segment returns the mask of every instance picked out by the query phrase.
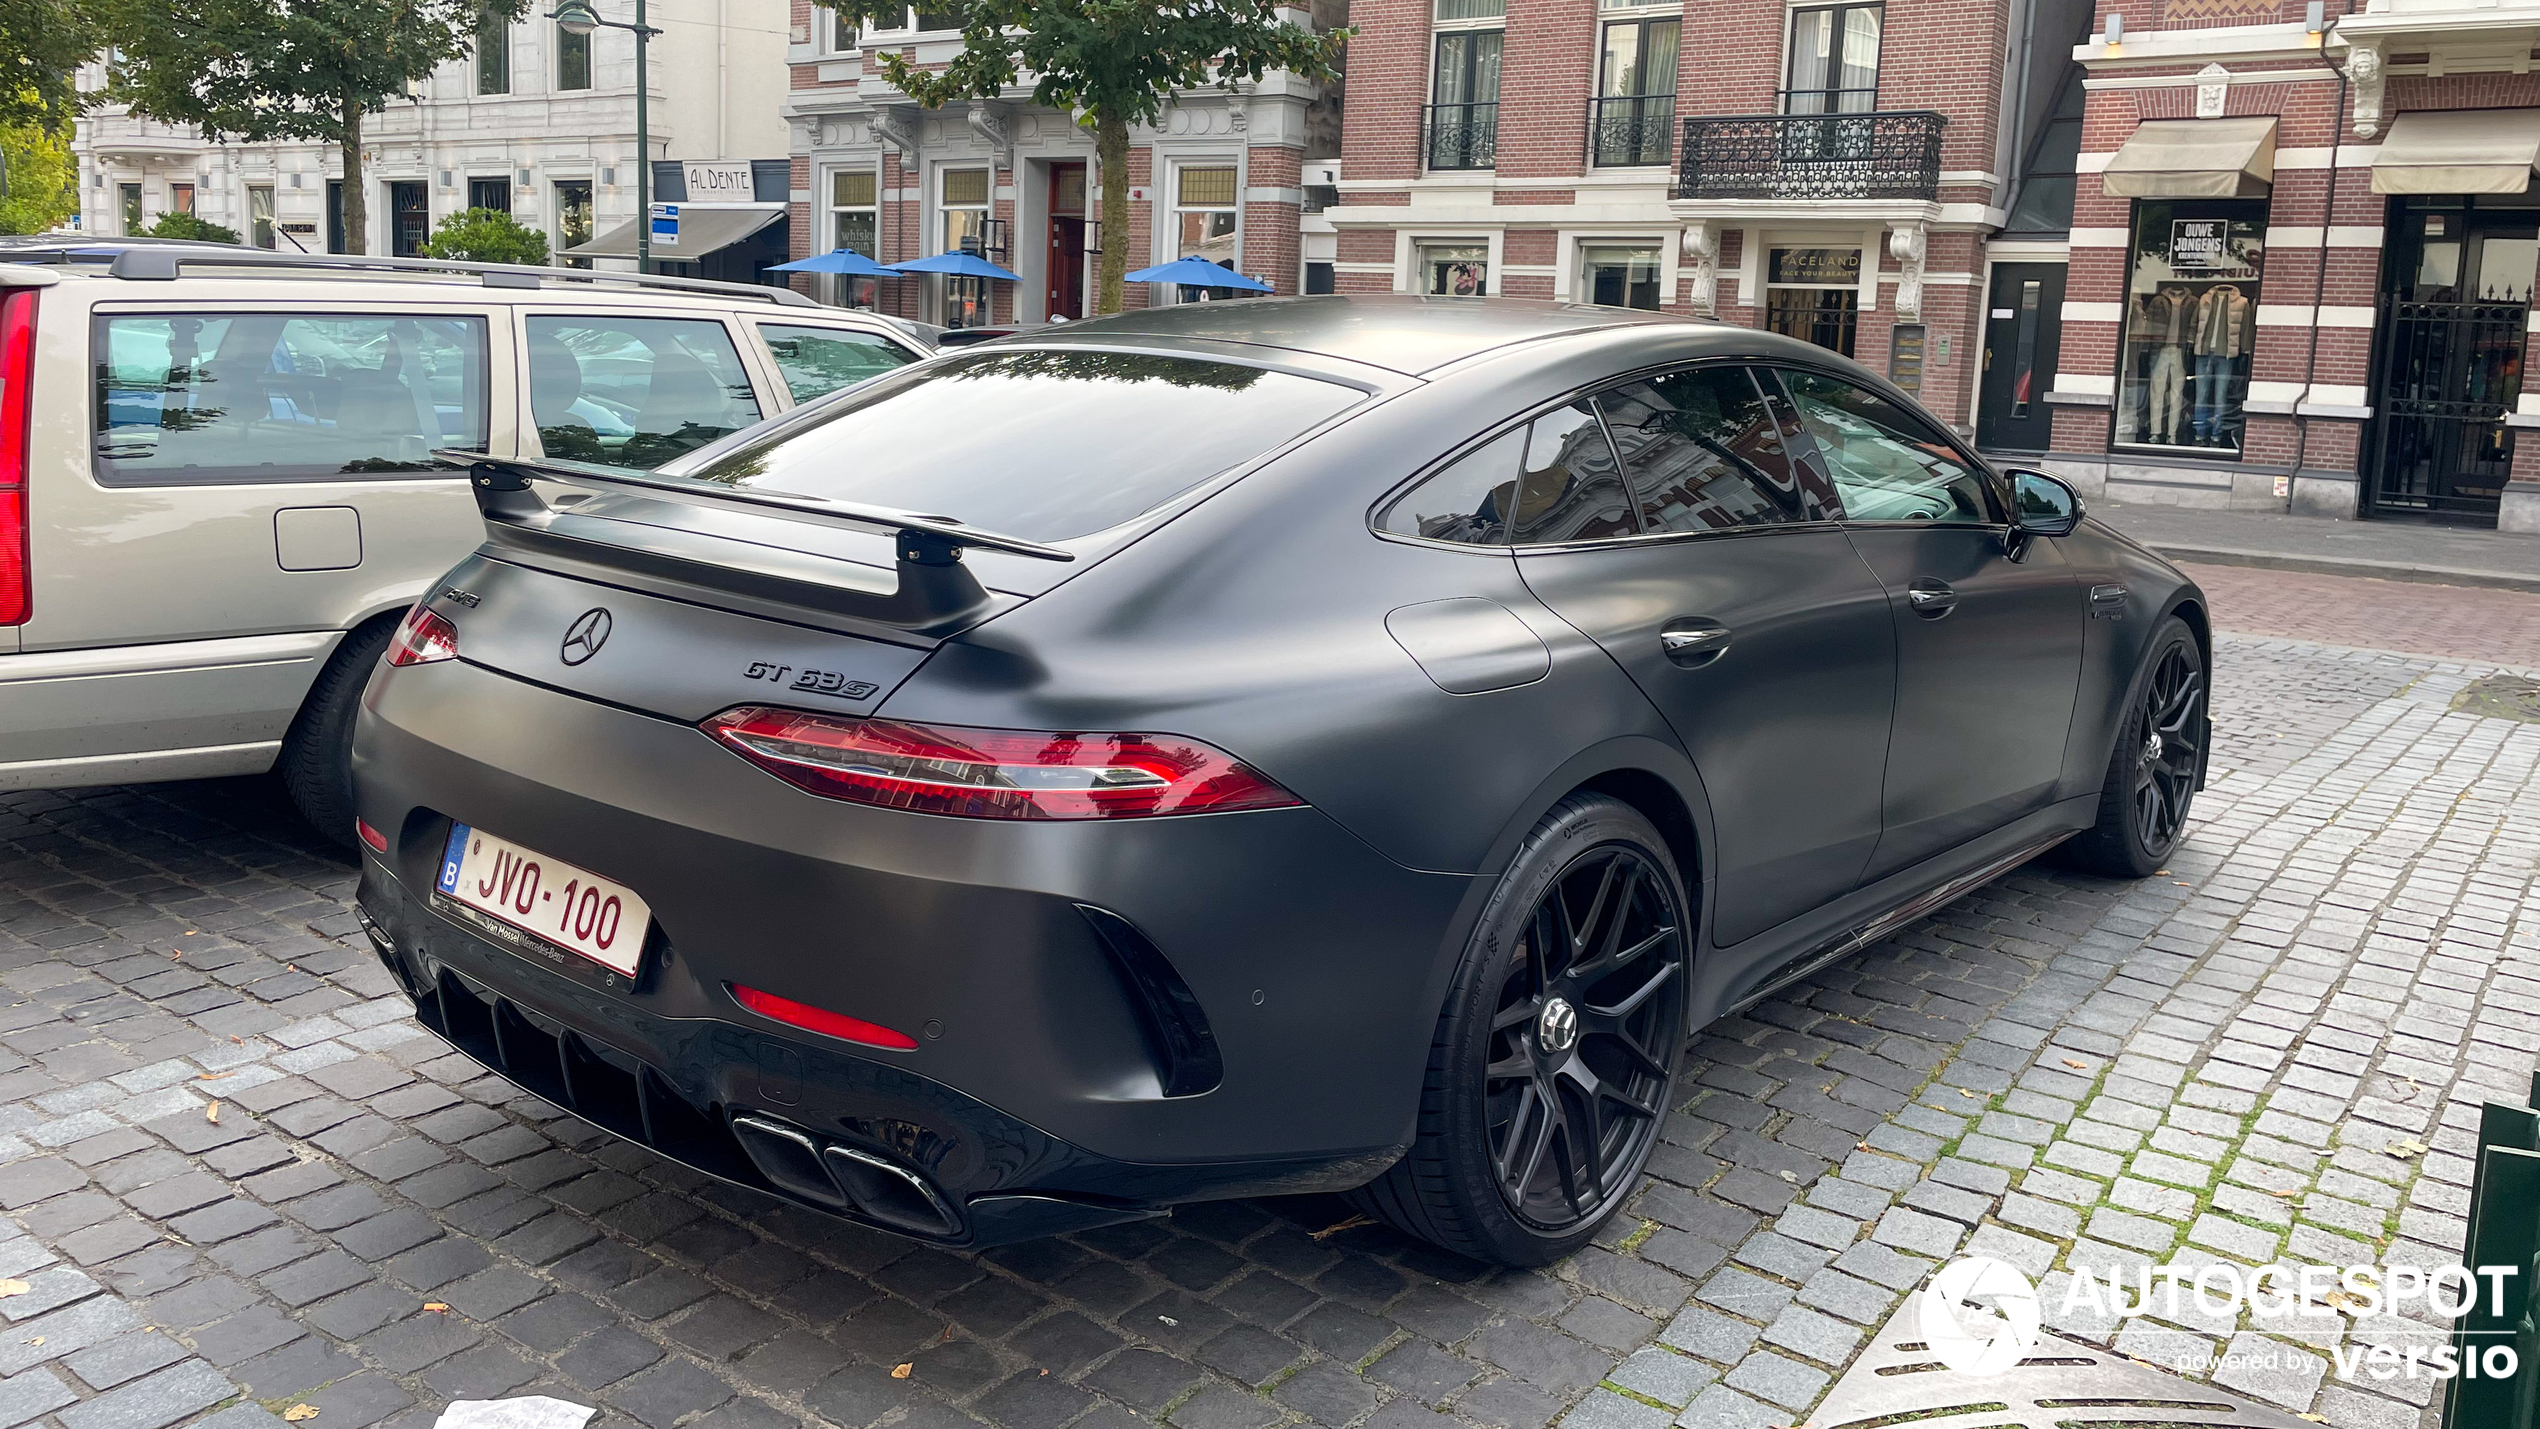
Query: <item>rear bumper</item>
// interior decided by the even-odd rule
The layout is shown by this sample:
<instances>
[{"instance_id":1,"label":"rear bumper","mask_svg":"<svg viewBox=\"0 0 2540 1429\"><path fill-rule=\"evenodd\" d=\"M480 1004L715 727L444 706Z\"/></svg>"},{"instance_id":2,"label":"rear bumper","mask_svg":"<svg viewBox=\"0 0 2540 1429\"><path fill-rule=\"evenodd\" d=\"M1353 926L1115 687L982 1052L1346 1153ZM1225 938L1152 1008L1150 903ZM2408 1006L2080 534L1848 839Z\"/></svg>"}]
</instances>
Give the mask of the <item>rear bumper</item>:
<instances>
[{"instance_id":1,"label":"rear bumper","mask_svg":"<svg viewBox=\"0 0 2540 1429\"><path fill-rule=\"evenodd\" d=\"M1111 823L1010 824L919 816L816 799L753 769L697 730L451 662L399 670L373 684L356 743L363 818L392 835L390 855L366 860L361 901L383 955L435 1031L528 1090L702 1170L912 1235L975 1245L1130 1216L1180 1200L1350 1187L1388 1166L1405 1144L1470 879L1402 870L1311 809ZM654 906L657 932L631 982L556 951L510 947L430 888L452 818L627 883ZM1178 1076L1134 976L1105 931L1126 928L1184 982L1216 1063L1205 1076ZM761 1019L730 997L735 982L907 1031L920 1042L908 1053L862 1048Z\"/></svg>"}]
</instances>

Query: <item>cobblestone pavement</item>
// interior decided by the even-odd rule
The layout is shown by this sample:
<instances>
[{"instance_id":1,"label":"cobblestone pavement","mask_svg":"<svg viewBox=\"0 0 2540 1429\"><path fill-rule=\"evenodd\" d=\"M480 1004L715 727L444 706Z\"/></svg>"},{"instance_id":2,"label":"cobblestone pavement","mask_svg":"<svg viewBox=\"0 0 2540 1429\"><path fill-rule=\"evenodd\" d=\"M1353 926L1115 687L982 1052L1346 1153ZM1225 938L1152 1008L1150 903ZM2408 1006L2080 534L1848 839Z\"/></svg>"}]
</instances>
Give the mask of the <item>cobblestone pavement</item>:
<instances>
[{"instance_id":1,"label":"cobblestone pavement","mask_svg":"<svg viewBox=\"0 0 2540 1429\"><path fill-rule=\"evenodd\" d=\"M2540 665L2540 594L2488 588L2460 587L2216 565L2183 566L2214 600L2217 624L2229 630L2340 645L2402 650L2428 655L2525 667Z\"/></svg>"},{"instance_id":2,"label":"cobblestone pavement","mask_svg":"<svg viewBox=\"0 0 2540 1429\"><path fill-rule=\"evenodd\" d=\"M536 1392L603 1406L602 1424L1043 1429L1533 1429L1798 1424L1873 1327L1944 1257L1973 1249L2043 1272L2069 1258L2443 1259L2458 1245L2476 1103L2522 1092L2540 1044L2538 726L2449 710L2472 667L2233 637L2217 680L2222 738L2194 833L2166 876L2124 886L2035 864L1752 1011L1702 1030L1648 1188L1602 1244L1545 1273L1494 1273L1358 1223L1331 1197L1187 1207L1169 1219L970 1255L913 1247L702 1180L511 1090L415 1027L346 911L353 880L258 780L0 797L0 1199L0 1272L28 1288L0 1299L0 1426L265 1425L305 1403L315 1429L429 1424L448 1399ZM2415 1425L2428 1383L2341 1384L2325 1374L2327 1341L2397 1342L2421 1327L2388 1319L2290 1330L2302 1348L2266 1373L2222 1372L2225 1384L2352 1429ZM2065 1325L2144 1358L2260 1342L2283 1325Z\"/></svg>"}]
</instances>

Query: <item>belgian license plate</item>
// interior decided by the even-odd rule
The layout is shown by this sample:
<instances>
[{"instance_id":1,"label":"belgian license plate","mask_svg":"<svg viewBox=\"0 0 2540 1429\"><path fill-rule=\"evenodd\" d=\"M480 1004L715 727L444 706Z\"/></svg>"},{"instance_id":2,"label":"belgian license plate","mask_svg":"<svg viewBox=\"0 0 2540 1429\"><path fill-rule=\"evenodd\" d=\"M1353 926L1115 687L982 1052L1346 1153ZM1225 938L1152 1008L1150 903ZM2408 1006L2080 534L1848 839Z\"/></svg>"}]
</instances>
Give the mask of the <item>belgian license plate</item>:
<instances>
[{"instance_id":1,"label":"belgian license plate","mask_svg":"<svg viewBox=\"0 0 2540 1429\"><path fill-rule=\"evenodd\" d=\"M456 824L446 845L436 887L443 895L515 929L589 959L626 977L634 977L650 921L649 905L623 885L462 824Z\"/></svg>"}]
</instances>

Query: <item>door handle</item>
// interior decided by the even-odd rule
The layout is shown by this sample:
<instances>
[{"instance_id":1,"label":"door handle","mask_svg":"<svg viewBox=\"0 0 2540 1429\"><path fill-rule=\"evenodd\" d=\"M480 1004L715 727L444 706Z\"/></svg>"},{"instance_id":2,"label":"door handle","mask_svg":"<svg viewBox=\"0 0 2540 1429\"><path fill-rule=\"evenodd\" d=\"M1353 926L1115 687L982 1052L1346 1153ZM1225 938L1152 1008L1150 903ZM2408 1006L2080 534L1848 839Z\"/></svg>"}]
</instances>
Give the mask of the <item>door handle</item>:
<instances>
[{"instance_id":1,"label":"door handle","mask_svg":"<svg viewBox=\"0 0 2540 1429\"><path fill-rule=\"evenodd\" d=\"M1732 639L1732 632L1726 627L1712 621L1682 621L1661 631L1660 640L1663 652L1669 661L1681 667L1693 668L1713 662L1727 649Z\"/></svg>"},{"instance_id":2,"label":"door handle","mask_svg":"<svg viewBox=\"0 0 2540 1429\"><path fill-rule=\"evenodd\" d=\"M1940 619L1954 609L1958 599L1957 593L1947 584L1931 578L1917 578L1910 585L1906 595L1909 606L1917 615L1927 619Z\"/></svg>"}]
</instances>

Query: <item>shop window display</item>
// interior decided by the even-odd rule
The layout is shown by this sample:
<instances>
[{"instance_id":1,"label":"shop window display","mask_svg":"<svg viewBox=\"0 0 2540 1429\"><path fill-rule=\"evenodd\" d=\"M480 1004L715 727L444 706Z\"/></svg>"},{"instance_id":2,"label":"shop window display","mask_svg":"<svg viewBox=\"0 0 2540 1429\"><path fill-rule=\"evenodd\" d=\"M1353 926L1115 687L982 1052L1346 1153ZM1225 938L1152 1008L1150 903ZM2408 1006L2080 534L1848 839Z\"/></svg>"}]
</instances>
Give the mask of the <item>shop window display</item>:
<instances>
[{"instance_id":1,"label":"shop window display","mask_svg":"<svg viewBox=\"0 0 2540 1429\"><path fill-rule=\"evenodd\" d=\"M2120 445L2238 454L2241 448L2261 273L2266 207L2263 202L2141 202L2136 205L2114 437Z\"/></svg>"}]
</instances>

